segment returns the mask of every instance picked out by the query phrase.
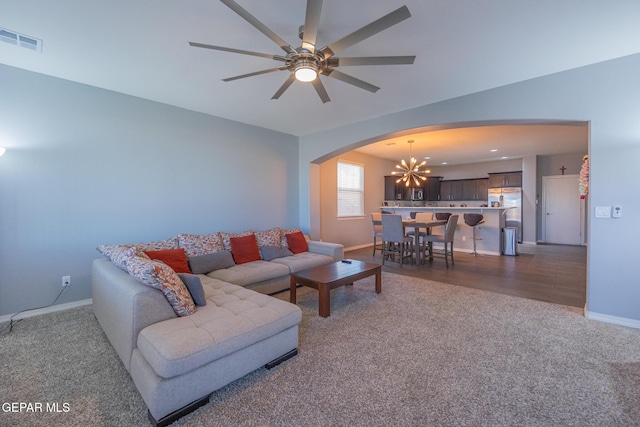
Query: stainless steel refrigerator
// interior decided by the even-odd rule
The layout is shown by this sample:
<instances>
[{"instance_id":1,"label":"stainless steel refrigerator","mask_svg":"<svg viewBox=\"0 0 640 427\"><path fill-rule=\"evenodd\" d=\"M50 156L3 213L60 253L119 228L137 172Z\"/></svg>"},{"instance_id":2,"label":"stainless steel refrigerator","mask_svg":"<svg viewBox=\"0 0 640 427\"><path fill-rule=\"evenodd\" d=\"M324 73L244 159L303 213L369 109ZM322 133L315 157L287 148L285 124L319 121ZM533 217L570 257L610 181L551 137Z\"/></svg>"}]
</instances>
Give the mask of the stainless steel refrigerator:
<instances>
[{"instance_id":1,"label":"stainless steel refrigerator","mask_svg":"<svg viewBox=\"0 0 640 427\"><path fill-rule=\"evenodd\" d=\"M505 212L505 227L516 227L518 230L516 235L519 243L522 243L523 238L522 223L522 191L521 187L505 187L501 188L490 188L488 194L488 200L489 206L498 206L508 208Z\"/></svg>"}]
</instances>

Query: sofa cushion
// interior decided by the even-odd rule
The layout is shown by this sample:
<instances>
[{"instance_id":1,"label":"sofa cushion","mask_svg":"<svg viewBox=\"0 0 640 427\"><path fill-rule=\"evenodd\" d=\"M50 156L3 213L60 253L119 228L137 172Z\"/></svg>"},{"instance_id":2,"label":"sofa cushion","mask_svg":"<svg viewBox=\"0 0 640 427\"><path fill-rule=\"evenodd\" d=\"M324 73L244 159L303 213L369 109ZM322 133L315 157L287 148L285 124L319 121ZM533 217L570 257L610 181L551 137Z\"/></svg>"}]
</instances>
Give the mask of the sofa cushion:
<instances>
[{"instance_id":1,"label":"sofa cushion","mask_svg":"<svg viewBox=\"0 0 640 427\"><path fill-rule=\"evenodd\" d=\"M187 256L196 256L219 252L221 252L225 250L222 242L220 232L202 235L190 234L182 234L178 236L179 247L183 248Z\"/></svg>"},{"instance_id":2,"label":"sofa cushion","mask_svg":"<svg viewBox=\"0 0 640 427\"><path fill-rule=\"evenodd\" d=\"M206 305L206 299L202 283L200 278L198 275L185 273L177 273L179 278L180 278L187 288L196 306L202 306Z\"/></svg>"},{"instance_id":3,"label":"sofa cushion","mask_svg":"<svg viewBox=\"0 0 640 427\"><path fill-rule=\"evenodd\" d=\"M180 248L176 249L168 249L152 251L144 251L147 256L152 259L162 261L170 267L177 273L191 273L191 272L184 249Z\"/></svg>"},{"instance_id":4,"label":"sofa cushion","mask_svg":"<svg viewBox=\"0 0 640 427\"><path fill-rule=\"evenodd\" d=\"M159 261L152 260L147 256L143 254L130 256L126 264L128 273L142 283L160 290L167 299L174 311L179 316L187 316L195 312L195 304L189 292L184 284L173 270L165 264ZM133 252L137 248L131 248Z\"/></svg>"},{"instance_id":5,"label":"sofa cushion","mask_svg":"<svg viewBox=\"0 0 640 427\"><path fill-rule=\"evenodd\" d=\"M301 310L296 305L234 285L202 276L201 277L207 298L207 306L199 307L195 313L187 317L176 318L156 323L143 329L138 336L137 345L140 352L156 373L163 378L171 378L188 372L297 325L301 320Z\"/></svg>"},{"instance_id":6,"label":"sofa cushion","mask_svg":"<svg viewBox=\"0 0 640 427\"><path fill-rule=\"evenodd\" d=\"M335 262L332 256L308 252L304 252L291 256L273 259L270 263L276 263L285 265L289 268L291 273L293 273L309 268L317 266L329 264Z\"/></svg>"},{"instance_id":7,"label":"sofa cushion","mask_svg":"<svg viewBox=\"0 0 640 427\"><path fill-rule=\"evenodd\" d=\"M309 251L308 250L308 245L305 237L301 231L298 232L287 234L286 235L288 249L295 254Z\"/></svg>"},{"instance_id":8,"label":"sofa cushion","mask_svg":"<svg viewBox=\"0 0 640 427\"><path fill-rule=\"evenodd\" d=\"M192 273L197 274L205 274L218 269L227 268L235 265L231 252L224 250L224 251L203 255L188 257L188 260Z\"/></svg>"},{"instance_id":9,"label":"sofa cushion","mask_svg":"<svg viewBox=\"0 0 640 427\"><path fill-rule=\"evenodd\" d=\"M294 255L288 248L283 248L279 246L264 246L260 247L260 252L262 259L266 261L270 261L276 258L284 257Z\"/></svg>"},{"instance_id":10,"label":"sofa cushion","mask_svg":"<svg viewBox=\"0 0 640 427\"><path fill-rule=\"evenodd\" d=\"M261 259L259 250L254 233L243 237L234 237L230 238L231 251L235 264L243 264L248 262L260 260Z\"/></svg>"},{"instance_id":11,"label":"sofa cushion","mask_svg":"<svg viewBox=\"0 0 640 427\"><path fill-rule=\"evenodd\" d=\"M243 286L281 277L286 276L290 273L289 269L286 265L260 260L242 264L225 269L216 270L207 274L207 276L213 278L232 283L238 285Z\"/></svg>"}]
</instances>

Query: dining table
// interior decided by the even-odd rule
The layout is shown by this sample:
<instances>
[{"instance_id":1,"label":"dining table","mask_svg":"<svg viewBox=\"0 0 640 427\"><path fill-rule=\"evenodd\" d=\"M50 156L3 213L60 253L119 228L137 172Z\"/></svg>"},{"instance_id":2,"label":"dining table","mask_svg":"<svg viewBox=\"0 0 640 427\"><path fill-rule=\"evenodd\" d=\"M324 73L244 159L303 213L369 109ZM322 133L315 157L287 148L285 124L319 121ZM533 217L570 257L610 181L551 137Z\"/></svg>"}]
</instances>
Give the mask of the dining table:
<instances>
[{"instance_id":1,"label":"dining table","mask_svg":"<svg viewBox=\"0 0 640 427\"><path fill-rule=\"evenodd\" d=\"M420 246L420 235L419 233L420 229L425 229L427 234L431 234L431 228L439 226L443 226L447 224L447 220L438 220L434 219L428 221L412 219L403 219L402 223L405 228L414 228L414 246L415 260L416 264L423 264L424 260L423 251L419 250Z\"/></svg>"}]
</instances>

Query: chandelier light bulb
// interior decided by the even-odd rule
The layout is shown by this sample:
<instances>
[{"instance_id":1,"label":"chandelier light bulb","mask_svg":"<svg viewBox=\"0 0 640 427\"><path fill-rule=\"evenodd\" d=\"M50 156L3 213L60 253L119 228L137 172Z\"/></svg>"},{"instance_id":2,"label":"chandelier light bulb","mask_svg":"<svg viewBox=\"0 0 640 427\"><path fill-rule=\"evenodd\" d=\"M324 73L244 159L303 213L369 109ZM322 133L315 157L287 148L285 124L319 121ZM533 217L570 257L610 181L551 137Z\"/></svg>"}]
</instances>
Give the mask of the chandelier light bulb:
<instances>
[{"instance_id":1,"label":"chandelier light bulb","mask_svg":"<svg viewBox=\"0 0 640 427\"><path fill-rule=\"evenodd\" d=\"M409 164L403 159L396 165L396 169L400 169L400 172L394 171L390 173L393 175L400 174L404 175L397 180L396 183L404 182L405 186L409 187L413 184L418 187L422 186L420 181L426 181L428 177L424 176L432 171L428 170L420 170L421 167L426 165L426 160L423 160L419 165L416 158L412 156L411 144L415 141L409 140L410 147Z\"/></svg>"}]
</instances>

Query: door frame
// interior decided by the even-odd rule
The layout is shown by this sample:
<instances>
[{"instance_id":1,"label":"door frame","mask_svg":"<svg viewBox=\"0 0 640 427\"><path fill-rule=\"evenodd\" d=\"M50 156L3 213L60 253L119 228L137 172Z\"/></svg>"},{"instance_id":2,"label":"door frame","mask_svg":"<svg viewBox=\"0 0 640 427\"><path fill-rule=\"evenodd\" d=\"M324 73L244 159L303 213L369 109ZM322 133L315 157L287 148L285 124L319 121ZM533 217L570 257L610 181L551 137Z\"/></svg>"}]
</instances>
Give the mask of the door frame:
<instances>
[{"instance_id":1,"label":"door frame","mask_svg":"<svg viewBox=\"0 0 640 427\"><path fill-rule=\"evenodd\" d=\"M546 213L547 211L546 206L547 200L546 196L547 188L547 182L552 179L565 178L572 178L576 180L576 189L578 185L579 174L569 174L565 175L551 175L542 177L542 230L542 239L544 243L548 243L546 231L547 227L547 217ZM579 218L580 224L580 241L579 245L583 246L587 246L586 225L586 206L585 199L580 199L580 206Z\"/></svg>"}]
</instances>

